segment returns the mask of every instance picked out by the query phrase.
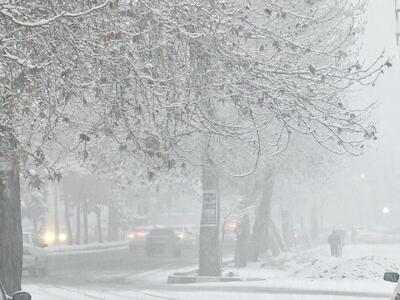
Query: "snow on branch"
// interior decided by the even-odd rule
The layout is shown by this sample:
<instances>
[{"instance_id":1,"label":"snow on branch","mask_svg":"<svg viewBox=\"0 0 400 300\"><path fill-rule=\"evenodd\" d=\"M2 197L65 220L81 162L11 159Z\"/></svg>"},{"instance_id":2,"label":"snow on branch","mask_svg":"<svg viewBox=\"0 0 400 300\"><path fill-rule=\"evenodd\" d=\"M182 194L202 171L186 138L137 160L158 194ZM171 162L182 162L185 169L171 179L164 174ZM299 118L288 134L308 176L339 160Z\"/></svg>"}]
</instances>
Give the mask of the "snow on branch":
<instances>
[{"instance_id":1,"label":"snow on branch","mask_svg":"<svg viewBox=\"0 0 400 300\"><path fill-rule=\"evenodd\" d=\"M110 0L106 0L105 2L97 6L95 6L85 11L77 12L75 13L63 12L56 15L47 19L45 19L34 21L27 21L21 20L14 16L13 12L18 8L11 5L0 5L1 9L0 10L0 14L10 19L14 23L21 26L26 27L38 27L47 25L61 18L66 17L78 17L86 15L103 8L110 3Z\"/></svg>"}]
</instances>

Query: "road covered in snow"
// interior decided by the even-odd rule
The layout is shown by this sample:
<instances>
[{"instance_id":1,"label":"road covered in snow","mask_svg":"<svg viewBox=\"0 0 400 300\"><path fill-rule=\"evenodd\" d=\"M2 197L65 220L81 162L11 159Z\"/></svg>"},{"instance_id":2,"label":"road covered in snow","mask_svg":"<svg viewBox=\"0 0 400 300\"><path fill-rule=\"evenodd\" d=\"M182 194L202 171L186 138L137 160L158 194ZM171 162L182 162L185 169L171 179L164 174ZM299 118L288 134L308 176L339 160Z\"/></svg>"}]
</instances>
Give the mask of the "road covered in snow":
<instances>
[{"instance_id":1,"label":"road covered in snow","mask_svg":"<svg viewBox=\"0 0 400 300\"><path fill-rule=\"evenodd\" d=\"M90 250L84 249L81 251L49 251L49 263L48 276L44 278L35 278L27 276L23 276L23 282L27 284L44 284L78 286L93 284L120 284L136 282L136 284L149 283L154 281L158 283L165 279L171 270L179 269L187 267L193 268L197 261L197 257L193 251L186 253L181 257L177 258L165 256L147 257L143 252L130 252L127 246L124 248L119 247L108 249L102 249Z\"/></svg>"},{"instance_id":2,"label":"road covered in snow","mask_svg":"<svg viewBox=\"0 0 400 300\"><path fill-rule=\"evenodd\" d=\"M289 290L285 291L273 292L266 290L263 292L257 289L251 290L244 289L241 291L237 289L232 290L227 288L216 291L211 288L202 287L201 289L196 288L192 290L179 290L179 288L162 290L137 290L139 289L132 290L128 287L123 289L117 288L109 288L99 287L95 289L79 288L60 286L27 286L33 295L33 300L51 300L55 299L66 300L90 300L88 299L109 300L134 299L141 300L154 300L158 299L175 300L204 300L227 299L232 300L236 299L241 300L250 298L256 300L271 300L275 299L284 300L300 299L309 300L325 299L344 300L377 299L388 299L387 295L369 295L365 294L353 295L342 295L323 293L313 294L312 291L299 291L295 293Z\"/></svg>"},{"instance_id":3,"label":"road covered in snow","mask_svg":"<svg viewBox=\"0 0 400 300\"><path fill-rule=\"evenodd\" d=\"M239 270L232 267L225 267L224 274L232 273L248 281L223 283L208 283L184 285L166 285L167 275L178 270L187 270L195 267L196 258L191 256L179 259L163 257L149 258L142 256L130 256L125 265L120 252L108 253L97 269L83 261L80 267L76 264L68 270L56 271L45 279L25 278L24 289L32 293L34 300L67 299L81 300L98 299L116 300L123 299L167 299L171 300L224 299L249 299L278 300L301 299L307 300L322 299L347 300L374 299L389 299L395 285L382 281L384 271L400 271L400 245L346 245L342 259L329 257L327 247L321 247L296 255L286 255L251 265L247 268ZM62 267L69 260L65 260L57 267ZM75 280L71 279L72 274L76 274ZM100 257L87 259L96 261ZM82 271L83 276L79 274L79 267Z\"/></svg>"}]
</instances>

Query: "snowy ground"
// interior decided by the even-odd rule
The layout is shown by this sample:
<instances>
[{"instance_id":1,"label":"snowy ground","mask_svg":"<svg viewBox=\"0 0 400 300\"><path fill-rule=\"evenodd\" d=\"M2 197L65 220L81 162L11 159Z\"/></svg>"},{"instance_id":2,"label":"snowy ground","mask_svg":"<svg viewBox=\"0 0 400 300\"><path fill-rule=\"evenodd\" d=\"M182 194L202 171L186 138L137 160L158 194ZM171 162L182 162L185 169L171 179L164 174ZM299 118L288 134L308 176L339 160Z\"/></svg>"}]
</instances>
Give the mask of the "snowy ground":
<instances>
[{"instance_id":1,"label":"snowy ground","mask_svg":"<svg viewBox=\"0 0 400 300\"><path fill-rule=\"evenodd\" d=\"M157 263L142 271L133 273L125 272L119 273L113 272L103 273L101 280L78 284L55 282L27 282L24 288L33 294L33 300L66 299L82 300L97 299L117 300L122 299L161 299L178 300L236 299L269 300L275 299L279 300L302 299L306 300L323 299L346 300L377 299L388 299L395 285L382 281L384 271L400 271L400 245L346 245L342 259L329 257L328 247L321 247L308 252L296 255L288 255L272 260L266 261L263 269L260 263L251 265L247 268L239 270L229 267L225 269L226 273L233 272L243 278L262 278L266 280L241 282L219 283L210 283L187 285L165 285L166 275L179 265L177 262L164 262L164 268L157 268ZM187 260L184 268L190 268L190 260Z\"/></svg>"},{"instance_id":2,"label":"snowy ground","mask_svg":"<svg viewBox=\"0 0 400 300\"><path fill-rule=\"evenodd\" d=\"M231 272L238 274L242 277L255 278L279 278L284 277L294 279L305 279L311 281L323 280L336 281L372 281L381 282L385 271L400 271L400 245L389 244L375 245L363 245L347 245L344 249L343 257L337 258L330 256L328 247L324 246L302 253L295 255L283 255L277 258L269 259L262 263L251 264L248 268L240 270L233 268L226 269L226 273Z\"/></svg>"},{"instance_id":3,"label":"snowy ground","mask_svg":"<svg viewBox=\"0 0 400 300\"><path fill-rule=\"evenodd\" d=\"M294 273L295 277L314 279L331 279L344 281L348 279L361 281L368 280L381 281L384 271L400 271L400 245L395 245L349 245L345 247L343 257L338 259L328 256L328 248L318 249L317 255L311 254L306 258L303 264Z\"/></svg>"},{"instance_id":4,"label":"snowy ground","mask_svg":"<svg viewBox=\"0 0 400 300\"><path fill-rule=\"evenodd\" d=\"M323 299L330 300L350 300L373 299L379 300L386 299L381 297L349 296L342 296L325 294L312 295L308 295L307 292L303 293L290 294L284 293L267 293L243 291L244 292L218 291L211 291L206 289L193 291L172 291L148 290L111 289L97 288L99 289L77 289L69 287L55 287L49 286L33 287L29 287L33 295L33 300L52 300L56 299L63 300L87 300L91 299L112 300L130 299L139 300L158 300L162 299L171 300L214 300L218 299L241 300L249 299L256 300L296 300L300 299L307 300L319 300Z\"/></svg>"}]
</instances>

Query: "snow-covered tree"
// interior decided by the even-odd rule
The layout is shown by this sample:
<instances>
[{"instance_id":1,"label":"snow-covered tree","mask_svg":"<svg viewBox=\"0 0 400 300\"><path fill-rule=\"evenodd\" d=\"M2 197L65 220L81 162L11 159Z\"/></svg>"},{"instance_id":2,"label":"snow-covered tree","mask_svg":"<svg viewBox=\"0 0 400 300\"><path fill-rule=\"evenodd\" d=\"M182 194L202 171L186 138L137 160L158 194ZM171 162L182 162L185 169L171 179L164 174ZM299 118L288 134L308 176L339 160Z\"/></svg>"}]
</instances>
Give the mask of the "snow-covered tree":
<instances>
[{"instance_id":1,"label":"snow-covered tree","mask_svg":"<svg viewBox=\"0 0 400 300\"><path fill-rule=\"evenodd\" d=\"M18 289L21 270L21 231L19 218L18 165L34 186L39 186L42 179L28 167L33 164L47 168L46 176L52 179L61 178L57 166L68 153L80 153L85 160L91 155L89 148L100 149L106 143L140 161L151 174L162 169L170 169L182 161L205 165L203 178L216 184L217 166L221 160L228 164L223 149L234 150L232 144L248 148L247 162L252 157L250 172L256 168L261 154L262 139L266 138L283 150L294 130L313 137L319 144L336 152L359 152L365 140L375 138L375 126L364 121L364 114L345 99L345 91L355 84L372 84L386 64L379 59L371 66L364 66L358 60L353 46L362 30L362 4L344 0L325 2L302 0L292 4L288 1L237 1L203 0L67 1L34 0L34 1L0 1L1 35L0 133L2 169L9 173L0 185L2 222L5 211L12 212L13 220L9 225L0 227L0 259L7 267L0 274L9 292ZM218 256L203 256L202 274L219 274ZM205 240L218 242L218 230L211 230ZM204 253L213 253L213 244L208 244Z\"/></svg>"}]
</instances>

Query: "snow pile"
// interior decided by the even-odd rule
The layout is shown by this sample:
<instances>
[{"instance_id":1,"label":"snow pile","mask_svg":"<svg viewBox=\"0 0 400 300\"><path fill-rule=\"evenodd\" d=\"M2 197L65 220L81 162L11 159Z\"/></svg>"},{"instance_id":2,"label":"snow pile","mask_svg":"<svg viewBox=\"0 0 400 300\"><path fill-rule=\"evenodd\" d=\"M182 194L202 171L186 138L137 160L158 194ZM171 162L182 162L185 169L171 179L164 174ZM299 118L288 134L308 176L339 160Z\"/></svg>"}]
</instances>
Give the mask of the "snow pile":
<instances>
[{"instance_id":1,"label":"snow pile","mask_svg":"<svg viewBox=\"0 0 400 300\"><path fill-rule=\"evenodd\" d=\"M340 280L357 281L363 280L379 282L383 281L383 274L387 271L391 271L400 272L400 245L387 244L377 245L358 245L346 245L343 250L343 257L339 258L331 257L328 245L319 247L312 250L296 253L287 253L283 254L278 257L266 257L262 263L250 263L247 268L241 269L235 269L232 265L225 269L225 273L233 272L244 279L249 278L262 278L266 279L279 278L291 278L297 280L303 279L312 281L320 279L340 281Z\"/></svg>"},{"instance_id":2,"label":"snow pile","mask_svg":"<svg viewBox=\"0 0 400 300\"><path fill-rule=\"evenodd\" d=\"M264 268L274 268L286 271L290 275L296 278L313 279L354 280L381 280L385 271L400 271L400 245L386 245L346 245L343 250L343 257L337 258L330 256L328 247L321 247L314 250L292 256L286 256L265 263Z\"/></svg>"},{"instance_id":3,"label":"snow pile","mask_svg":"<svg viewBox=\"0 0 400 300\"><path fill-rule=\"evenodd\" d=\"M385 257L379 257L373 255L357 258L342 258L338 259L334 258L315 258L307 264L304 264L301 269L297 270L292 274L297 277L313 279L327 279L342 280L346 279L357 280L374 279L381 280L385 271L396 271L400 270L400 260L398 257L395 262Z\"/></svg>"}]
</instances>

